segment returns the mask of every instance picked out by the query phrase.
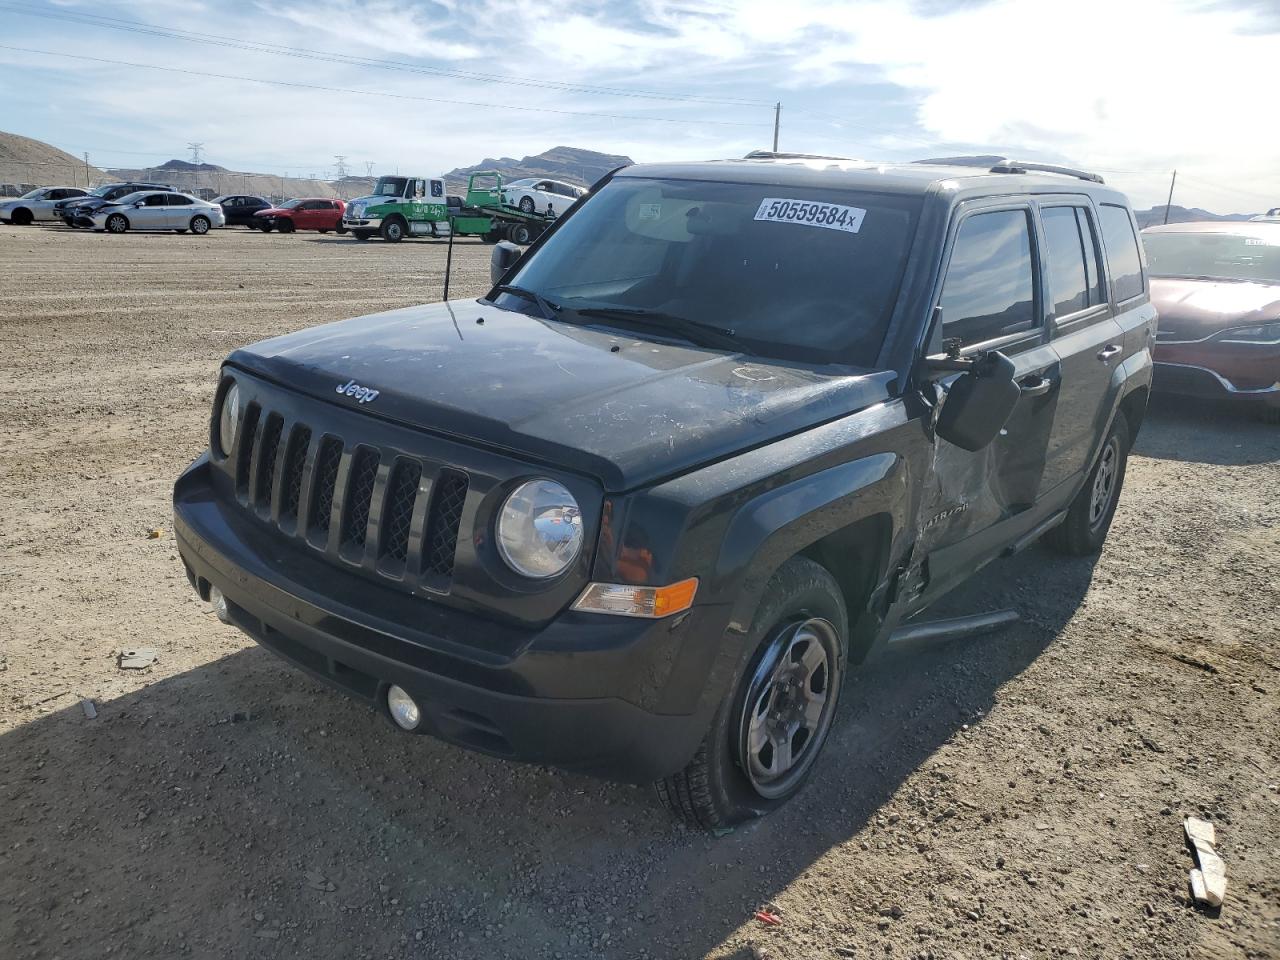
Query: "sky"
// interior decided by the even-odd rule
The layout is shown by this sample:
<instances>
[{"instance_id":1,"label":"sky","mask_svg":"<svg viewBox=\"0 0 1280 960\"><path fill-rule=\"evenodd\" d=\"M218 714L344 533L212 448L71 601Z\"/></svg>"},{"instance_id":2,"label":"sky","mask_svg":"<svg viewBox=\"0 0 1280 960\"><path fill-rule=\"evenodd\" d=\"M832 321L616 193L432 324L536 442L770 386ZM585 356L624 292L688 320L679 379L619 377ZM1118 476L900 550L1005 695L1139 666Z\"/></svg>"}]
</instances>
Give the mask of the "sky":
<instances>
[{"instance_id":1,"label":"sky","mask_svg":"<svg viewBox=\"0 0 1280 960\"><path fill-rule=\"evenodd\" d=\"M887 161L980 153L1064 163L1100 172L1141 207L1164 203L1173 169L1179 170L1173 203L1221 212L1255 212L1280 204L1280 131L1275 105L1280 59L1280 0L599 0L559 3L529 0L0 0L0 129L43 140L103 167L140 167L191 156L188 143L203 142L202 159L239 171L332 177L340 154L351 172L436 174L490 157L523 157L560 144L626 155L639 162L730 157L771 145L775 103L782 102L779 149Z\"/></svg>"}]
</instances>

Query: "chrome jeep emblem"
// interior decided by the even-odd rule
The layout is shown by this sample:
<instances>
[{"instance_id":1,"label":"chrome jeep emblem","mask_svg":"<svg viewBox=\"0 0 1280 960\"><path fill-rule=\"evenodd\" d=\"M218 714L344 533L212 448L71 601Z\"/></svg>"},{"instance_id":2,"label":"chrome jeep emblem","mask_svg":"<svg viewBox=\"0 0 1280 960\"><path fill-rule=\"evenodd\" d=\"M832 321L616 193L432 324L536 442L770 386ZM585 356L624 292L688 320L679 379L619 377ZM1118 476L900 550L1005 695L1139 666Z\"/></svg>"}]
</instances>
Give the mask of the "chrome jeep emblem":
<instances>
[{"instance_id":1,"label":"chrome jeep emblem","mask_svg":"<svg viewBox=\"0 0 1280 960\"><path fill-rule=\"evenodd\" d=\"M353 379L336 388L336 393L354 398L361 404L372 402L378 397L379 393L377 389L370 388L359 385Z\"/></svg>"}]
</instances>

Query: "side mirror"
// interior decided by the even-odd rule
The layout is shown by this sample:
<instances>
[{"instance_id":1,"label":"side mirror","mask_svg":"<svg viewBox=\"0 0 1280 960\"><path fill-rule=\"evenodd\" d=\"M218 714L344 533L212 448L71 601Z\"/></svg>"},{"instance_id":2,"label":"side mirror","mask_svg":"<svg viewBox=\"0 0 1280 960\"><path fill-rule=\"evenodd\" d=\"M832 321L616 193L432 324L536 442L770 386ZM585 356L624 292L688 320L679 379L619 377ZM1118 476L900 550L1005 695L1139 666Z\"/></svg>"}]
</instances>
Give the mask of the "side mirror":
<instances>
[{"instance_id":1,"label":"side mirror","mask_svg":"<svg viewBox=\"0 0 1280 960\"><path fill-rule=\"evenodd\" d=\"M516 261L521 257L522 251L517 245L509 241L501 241L495 245L491 254L490 273L491 283L496 285Z\"/></svg>"},{"instance_id":2,"label":"side mirror","mask_svg":"<svg viewBox=\"0 0 1280 960\"><path fill-rule=\"evenodd\" d=\"M146 206L145 200L141 200L134 203L134 208L141 208Z\"/></svg>"},{"instance_id":3,"label":"side mirror","mask_svg":"<svg viewBox=\"0 0 1280 960\"><path fill-rule=\"evenodd\" d=\"M968 452L980 450L992 442L1011 416L1022 392L1015 380L1016 367L1012 360L998 351L991 351L971 361L943 361L943 363L965 363L967 371L952 382L946 393L935 427L937 435Z\"/></svg>"}]
</instances>

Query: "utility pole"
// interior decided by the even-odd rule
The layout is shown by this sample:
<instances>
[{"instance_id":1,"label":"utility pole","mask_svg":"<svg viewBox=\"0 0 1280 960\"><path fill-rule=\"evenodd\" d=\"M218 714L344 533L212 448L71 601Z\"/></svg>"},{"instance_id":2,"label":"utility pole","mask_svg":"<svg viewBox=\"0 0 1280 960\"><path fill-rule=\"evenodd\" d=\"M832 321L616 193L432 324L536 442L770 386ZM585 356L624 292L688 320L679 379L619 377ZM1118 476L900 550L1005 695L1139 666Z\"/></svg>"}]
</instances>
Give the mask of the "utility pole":
<instances>
[{"instance_id":1,"label":"utility pole","mask_svg":"<svg viewBox=\"0 0 1280 960\"><path fill-rule=\"evenodd\" d=\"M85 168L86 184L86 189L88 189L90 185L90 168L88 151L83 154Z\"/></svg>"},{"instance_id":2,"label":"utility pole","mask_svg":"<svg viewBox=\"0 0 1280 960\"><path fill-rule=\"evenodd\" d=\"M775 103L775 114L773 138L773 152L778 152L779 146L780 117L781 111L781 102Z\"/></svg>"},{"instance_id":3,"label":"utility pole","mask_svg":"<svg viewBox=\"0 0 1280 960\"><path fill-rule=\"evenodd\" d=\"M1169 210L1172 200L1177 171L1175 168L1172 172L1171 182L1167 201L1165 209L1163 223L1168 225L1169 215Z\"/></svg>"}]
</instances>

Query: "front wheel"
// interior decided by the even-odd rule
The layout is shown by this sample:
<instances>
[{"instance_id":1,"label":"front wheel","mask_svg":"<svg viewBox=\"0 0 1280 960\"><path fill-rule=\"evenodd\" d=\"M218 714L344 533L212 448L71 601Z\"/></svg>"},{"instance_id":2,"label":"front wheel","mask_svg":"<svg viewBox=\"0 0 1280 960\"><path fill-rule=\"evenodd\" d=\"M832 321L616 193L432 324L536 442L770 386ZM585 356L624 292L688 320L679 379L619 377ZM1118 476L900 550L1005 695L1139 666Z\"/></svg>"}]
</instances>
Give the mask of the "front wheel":
<instances>
[{"instance_id":1,"label":"front wheel","mask_svg":"<svg viewBox=\"0 0 1280 960\"><path fill-rule=\"evenodd\" d=\"M268 223L264 223L260 225L260 229L265 233L269 233L273 231L273 226Z\"/></svg>"},{"instance_id":2,"label":"front wheel","mask_svg":"<svg viewBox=\"0 0 1280 960\"><path fill-rule=\"evenodd\" d=\"M1060 552L1073 555L1090 555L1100 550L1106 538L1117 507L1127 467L1127 458L1131 441L1129 427L1124 414L1118 412L1103 444L1102 450L1083 487L1072 502L1062 523L1047 533L1044 538L1047 545Z\"/></svg>"},{"instance_id":3,"label":"front wheel","mask_svg":"<svg viewBox=\"0 0 1280 960\"><path fill-rule=\"evenodd\" d=\"M403 222L398 219L392 219L384 222L381 228L381 235L384 240L388 242L395 243L400 241L404 238L405 232L405 227Z\"/></svg>"},{"instance_id":4,"label":"front wheel","mask_svg":"<svg viewBox=\"0 0 1280 960\"><path fill-rule=\"evenodd\" d=\"M521 211L526 214L533 214L535 210L535 205L533 199L527 196L521 198L518 205Z\"/></svg>"},{"instance_id":5,"label":"front wheel","mask_svg":"<svg viewBox=\"0 0 1280 960\"><path fill-rule=\"evenodd\" d=\"M190 222L190 228L193 233L197 235L202 235L207 234L211 226L211 221L206 217L197 214Z\"/></svg>"},{"instance_id":6,"label":"front wheel","mask_svg":"<svg viewBox=\"0 0 1280 960\"><path fill-rule=\"evenodd\" d=\"M655 784L659 799L672 813L706 829L724 827L769 813L794 796L812 772L828 736L836 712L847 659L847 614L841 590L827 569L804 557L794 557L781 567L766 586L748 638L749 647L754 649L713 718L711 727L691 762L680 772Z\"/></svg>"},{"instance_id":7,"label":"front wheel","mask_svg":"<svg viewBox=\"0 0 1280 960\"><path fill-rule=\"evenodd\" d=\"M121 214L115 214L107 218L105 225L107 231L116 234L122 234L126 232L129 226L127 218Z\"/></svg>"},{"instance_id":8,"label":"front wheel","mask_svg":"<svg viewBox=\"0 0 1280 960\"><path fill-rule=\"evenodd\" d=\"M510 241L522 246L528 245L532 239L532 231L526 224L520 223L513 223L509 228L507 234Z\"/></svg>"}]
</instances>

